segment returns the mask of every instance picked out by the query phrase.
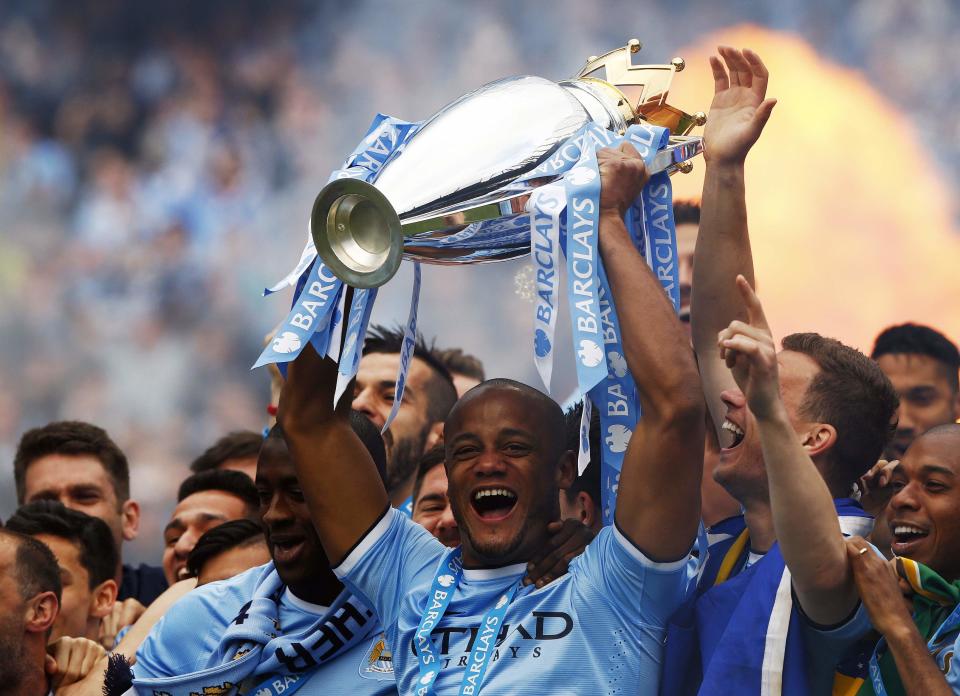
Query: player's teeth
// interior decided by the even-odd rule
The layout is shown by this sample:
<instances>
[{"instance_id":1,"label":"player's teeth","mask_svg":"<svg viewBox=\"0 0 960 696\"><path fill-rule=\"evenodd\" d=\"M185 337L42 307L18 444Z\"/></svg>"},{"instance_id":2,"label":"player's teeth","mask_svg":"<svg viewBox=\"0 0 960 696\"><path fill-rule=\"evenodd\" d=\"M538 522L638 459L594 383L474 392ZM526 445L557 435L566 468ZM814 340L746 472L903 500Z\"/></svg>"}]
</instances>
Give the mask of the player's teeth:
<instances>
[{"instance_id":1,"label":"player's teeth","mask_svg":"<svg viewBox=\"0 0 960 696\"><path fill-rule=\"evenodd\" d=\"M894 528L894 533L898 535L903 534L924 534L923 530L910 526L901 525Z\"/></svg>"},{"instance_id":2,"label":"player's teeth","mask_svg":"<svg viewBox=\"0 0 960 696\"><path fill-rule=\"evenodd\" d=\"M729 431L733 433L738 436L742 436L745 432L735 424L729 420L725 420L722 425L721 429Z\"/></svg>"},{"instance_id":3,"label":"player's teeth","mask_svg":"<svg viewBox=\"0 0 960 696\"><path fill-rule=\"evenodd\" d=\"M496 495L511 498L515 498L515 495L511 492L505 489L486 489L475 492L475 500L482 498Z\"/></svg>"}]
</instances>

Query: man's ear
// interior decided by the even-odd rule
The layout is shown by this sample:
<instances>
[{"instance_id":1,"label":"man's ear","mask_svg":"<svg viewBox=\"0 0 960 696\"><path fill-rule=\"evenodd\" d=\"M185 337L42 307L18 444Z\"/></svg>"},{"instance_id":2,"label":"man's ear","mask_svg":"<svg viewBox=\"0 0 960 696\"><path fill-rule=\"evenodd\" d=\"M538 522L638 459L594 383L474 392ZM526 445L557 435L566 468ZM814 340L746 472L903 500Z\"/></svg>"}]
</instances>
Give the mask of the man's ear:
<instances>
[{"instance_id":1,"label":"man's ear","mask_svg":"<svg viewBox=\"0 0 960 696\"><path fill-rule=\"evenodd\" d=\"M109 615L111 613L117 597L118 591L116 581L112 579L108 579L94 588L91 594L89 616L99 619Z\"/></svg>"},{"instance_id":2,"label":"man's ear","mask_svg":"<svg viewBox=\"0 0 960 696\"><path fill-rule=\"evenodd\" d=\"M580 510L580 520L583 525L590 529L594 529L598 526L600 512L598 502L593 499L589 494L584 491L580 491L577 496Z\"/></svg>"},{"instance_id":3,"label":"man's ear","mask_svg":"<svg viewBox=\"0 0 960 696\"><path fill-rule=\"evenodd\" d=\"M960 389L954 394L953 401L953 415L956 422L960 423Z\"/></svg>"},{"instance_id":4,"label":"man's ear","mask_svg":"<svg viewBox=\"0 0 960 696\"><path fill-rule=\"evenodd\" d=\"M801 442L810 457L813 458L822 455L828 451L836 444L837 434L835 427L829 424L821 423L812 423L804 433Z\"/></svg>"},{"instance_id":5,"label":"man's ear","mask_svg":"<svg viewBox=\"0 0 960 696\"><path fill-rule=\"evenodd\" d=\"M444 431L444 422L435 422L430 428L426 439L424 453L430 450L434 447L443 443Z\"/></svg>"},{"instance_id":6,"label":"man's ear","mask_svg":"<svg viewBox=\"0 0 960 696\"><path fill-rule=\"evenodd\" d=\"M570 450L566 450L561 456L556 469L556 485L562 490L570 488L576 480L577 474L576 468L577 460L576 454Z\"/></svg>"},{"instance_id":7,"label":"man's ear","mask_svg":"<svg viewBox=\"0 0 960 696\"><path fill-rule=\"evenodd\" d=\"M59 612L59 603L54 592L46 591L39 594L28 600L26 608L25 627L26 632L47 634L51 628Z\"/></svg>"},{"instance_id":8,"label":"man's ear","mask_svg":"<svg viewBox=\"0 0 960 696\"><path fill-rule=\"evenodd\" d=\"M132 541L137 537L139 529L140 517L140 511L139 504L133 500L126 500L121 507L121 519L123 538L127 541Z\"/></svg>"}]
</instances>

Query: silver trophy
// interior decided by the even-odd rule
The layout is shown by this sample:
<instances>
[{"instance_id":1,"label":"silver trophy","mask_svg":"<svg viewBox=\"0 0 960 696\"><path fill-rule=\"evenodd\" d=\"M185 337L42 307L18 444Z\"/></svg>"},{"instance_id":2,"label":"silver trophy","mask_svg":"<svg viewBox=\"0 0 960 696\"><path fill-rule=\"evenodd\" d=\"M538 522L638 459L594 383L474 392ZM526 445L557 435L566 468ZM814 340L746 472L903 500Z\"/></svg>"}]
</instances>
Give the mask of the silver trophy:
<instances>
[{"instance_id":1,"label":"silver trophy","mask_svg":"<svg viewBox=\"0 0 960 696\"><path fill-rule=\"evenodd\" d=\"M706 120L702 111L691 116L665 103L673 75L685 67L682 59L676 58L667 65L633 65L633 57L641 48L635 38L625 46L598 57L592 55L576 78L557 82L534 76L518 76L495 81L453 101L427 120L403 147L385 162L371 183L350 179L334 180L320 192L311 211L311 232L320 258L342 281L361 289L381 286L395 274L403 257L434 264L483 263L515 258L530 253L529 217L526 208L532 189L555 180L557 176L521 180L582 128L591 122L619 134L641 120L671 129L671 140L648 168L649 173L689 171L691 158L702 152L702 137L687 134Z\"/></svg>"}]
</instances>

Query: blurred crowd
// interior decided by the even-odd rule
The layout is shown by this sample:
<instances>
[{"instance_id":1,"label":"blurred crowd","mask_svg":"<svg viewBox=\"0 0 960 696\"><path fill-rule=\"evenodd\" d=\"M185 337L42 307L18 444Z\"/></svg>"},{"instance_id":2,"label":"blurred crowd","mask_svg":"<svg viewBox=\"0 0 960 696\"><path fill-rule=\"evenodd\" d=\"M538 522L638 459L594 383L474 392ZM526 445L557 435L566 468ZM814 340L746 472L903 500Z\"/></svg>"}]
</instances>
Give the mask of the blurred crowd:
<instances>
[{"instance_id":1,"label":"blurred crowd","mask_svg":"<svg viewBox=\"0 0 960 696\"><path fill-rule=\"evenodd\" d=\"M56 418L87 417L107 427L137 466L140 497L149 511L171 497L170 466L181 466L222 432L262 426L265 376L247 371L280 307L262 303L260 289L282 275L298 251L310 200L377 108L411 118L422 117L454 95L521 63L546 76L568 72L589 43L622 41L620 25L603 19L613 13L632 23L660 22L668 31L644 39L663 51L718 27L746 20L805 33L825 54L861 69L919 124L924 138L955 177L960 170L960 125L941 117L960 107L960 94L951 81L935 77L956 63L959 14L948 0L915 3L893 0L845 3L733 3L727 8L687 1L668 8L611 2L607 12L588 17L574 0L552 3L549 14L500 0L472 9L471 22L463 27L456 3L414 2L388 9L379 4L252 0L145 3L106 1L7 0L0 5L0 454L9 461L19 432ZM570 46L548 39L575 24L584 31ZM479 330L465 340L484 356L489 339ZM418 80L403 79L419 55ZM3 482L2 494L12 504L10 481ZM400 51L409 58L401 66L391 57ZM483 66L475 59L479 48L486 50ZM466 43L449 38L462 29ZM145 514L147 524L163 515Z\"/></svg>"}]
</instances>

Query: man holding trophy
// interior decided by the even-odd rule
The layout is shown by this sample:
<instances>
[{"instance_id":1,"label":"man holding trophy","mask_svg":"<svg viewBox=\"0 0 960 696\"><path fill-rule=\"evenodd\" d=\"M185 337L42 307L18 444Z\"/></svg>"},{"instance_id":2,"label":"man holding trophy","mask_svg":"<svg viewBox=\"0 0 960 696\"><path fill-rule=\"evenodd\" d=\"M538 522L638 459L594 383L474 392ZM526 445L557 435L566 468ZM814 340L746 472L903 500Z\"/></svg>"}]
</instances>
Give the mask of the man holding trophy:
<instances>
[{"instance_id":1,"label":"man holding trophy","mask_svg":"<svg viewBox=\"0 0 960 696\"><path fill-rule=\"evenodd\" d=\"M410 133L398 130L392 140L397 156L377 146L351 158L318 198L311 223L318 254L329 269L299 283L326 293L315 300L352 308L343 325L313 305L314 328L327 322L327 336L296 335L297 321L287 323L292 339L262 357L290 363L278 414L319 536L343 584L372 605L382 622L399 693L518 693L533 684L551 693L658 692L667 620L692 594L700 560L691 552L698 535L704 431L704 403L692 350L677 315L676 258L671 219L647 216L669 209L669 181L663 172L650 188L648 166L657 172L678 168L701 147L699 139L675 139L635 118L633 123L586 124L575 146L568 145L505 188L474 186L466 203L450 193L442 205L415 201L401 208L396 190L405 178L386 174L415 160L416 147L398 147ZM619 455L616 471L606 479L608 524L561 578L541 588L522 584L528 563L546 540L548 524L559 518L558 491L573 482L577 456L566 449L561 407L540 391L510 380L489 380L465 393L445 422L445 454L451 504L461 532L462 546L451 551L392 507L368 454L348 425L349 361L375 289L393 274L401 253L415 260L505 258L531 248L540 267L558 262L563 234L581 387L601 411L607 452ZM646 80L636 109L666 110L664 84ZM605 417L626 407L633 419L609 426ZM629 82L606 55L606 78ZM436 116L421 127L424 139L440 130ZM516 218L548 220L544 227L516 225ZM568 216L559 224L560 208L542 202L562 199ZM332 274L360 289L335 288ZM493 206L476 205L484 195L500 200ZM378 143L383 131L373 129L366 142ZM583 377L593 368L600 380Z\"/></svg>"},{"instance_id":2,"label":"man holding trophy","mask_svg":"<svg viewBox=\"0 0 960 696\"><path fill-rule=\"evenodd\" d=\"M636 386L643 414L624 456L615 523L602 531L564 577L540 589L521 585L529 560L546 539L546 525L558 518L558 490L572 482L576 457L563 449L564 423L561 407L540 392L510 380L491 380L473 388L458 402L445 423L445 444L450 496L464 545L451 551L391 507L369 455L349 428L347 401L332 405L338 375L335 363L307 347L290 366L278 416L297 466L298 476L322 542L341 580L375 607L393 651L395 675L400 693L516 693L532 682L552 693L590 693L613 686L656 694L666 621L692 589L694 563L689 554L697 534L705 416L697 369L683 329L661 287L631 241L622 218L648 179L642 159L630 144L597 153L600 174L599 247L620 319L625 357L632 373L643 376Z\"/></svg>"}]
</instances>

